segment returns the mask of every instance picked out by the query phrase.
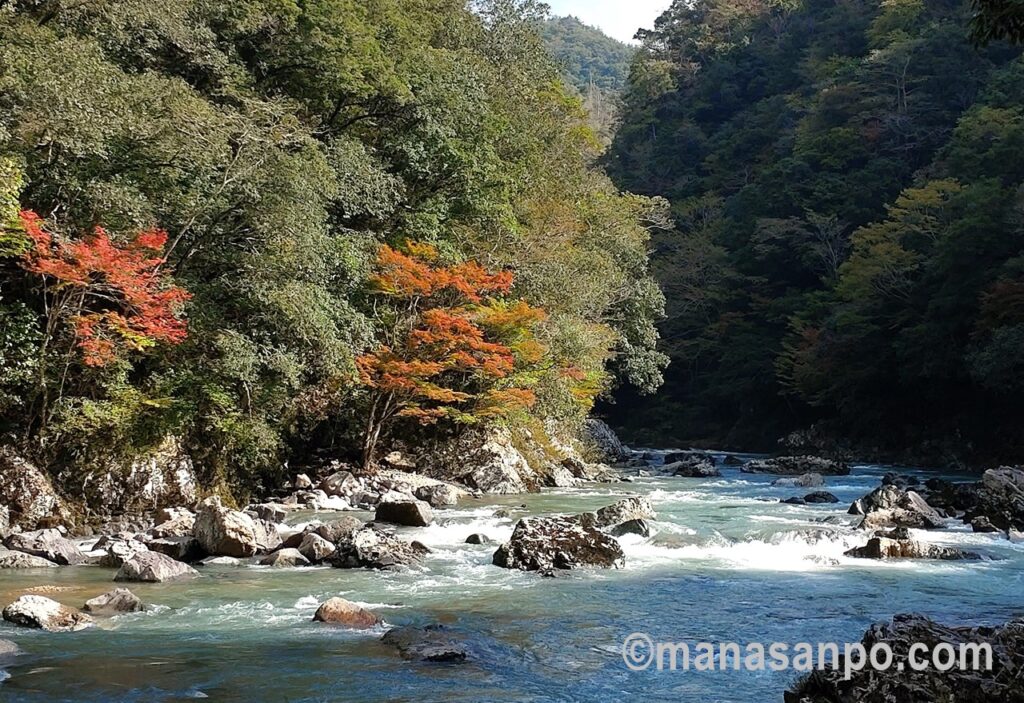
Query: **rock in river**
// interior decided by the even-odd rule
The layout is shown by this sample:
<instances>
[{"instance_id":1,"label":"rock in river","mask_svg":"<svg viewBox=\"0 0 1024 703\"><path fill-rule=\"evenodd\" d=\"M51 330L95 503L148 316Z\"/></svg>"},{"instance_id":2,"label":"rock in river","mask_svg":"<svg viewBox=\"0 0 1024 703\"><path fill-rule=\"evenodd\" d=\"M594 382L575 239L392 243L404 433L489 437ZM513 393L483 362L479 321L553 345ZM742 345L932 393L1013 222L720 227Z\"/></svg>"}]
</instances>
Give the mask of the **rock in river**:
<instances>
[{"instance_id":1,"label":"rock in river","mask_svg":"<svg viewBox=\"0 0 1024 703\"><path fill-rule=\"evenodd\" d=\"M404 659L434 662L462 662L468 657L468 650L454 633L442 625L434 625L423 628L405 627L392 629L382 637L382 643L395 647Z\"/></svg>"},{"instance_id":2,"label":"rock in river","mask_svg":"<svg viewBox=\"0 0 1024 703\"><path fill-rule=\"evenodd\" d=\"M86 558L74 543L67 539L57 529L45 529L36 531L12 535L5 540L5 545L10 549L19 551L49 560L60 565L74 565L83 563Z\"/></svg>"},{"instance_id":3,"label":"rock in river","mask_svg":"<svg viewBox=\"0 0 1024 703\"><path fill-rule=\"evenodd\" d=\"M186 564L177 561L163 554L151 551L137 553L130 560L125 562L115 576L114 581L145 582L162 582L190 578L197 576L198 572Z\"/></svg>"},{"instance_id":4,"label":"rock in river","mask_svg":"<svg viewBox=\"0 0 1024 703\"><path fill-rule=\"evenodd\" d=\"M492 560L494 564L506 568L533 571L550 572L556 569L570 569L580 567L593 566L605 568L620 567L624 564L624 554L619 544L614 538L574 517L523 518L517 524L510 541L502 545L495 553Z\"/></svg>"},{"instance_id":5,"label":"rock in river","mask_svg":"<svg viewBox=\"0 0 1024 703\"><path fill-rule=\"evenodd\" d=\"M821 474L815 473L806 473L799 476L790 478L782 478L774 480L771 485L774 487L796 487L805 488L820 487L825 485L824 479Z\"/></svg>"},{"instance_id":6,"label":"rock in river","mask_svg":"<svg viewBox=\"0 0 1024 703\"><path fill-rule=\"evenodd\" d=\"M367 527L343 536L336 545L336 549L330 560L331 565L338 568L356 568L391 569L419 562L420 552L409 544L375 529Z\"/></svg>"},{"instance_id":7,"label":"rock in river","mask_svg":"<svg viewBox=\"0 0 1024 703\"><path fill-rule=\"evenodd\" d=\"M876 559L897 559L901 558L918 559L959 560L980 559L979 555L953 548L929 544L910 539L891 539L883 537L873 537L868 542L866 546L849 550L845 554L850 557Z\"/></svg>"},{"instance_id":8,"label":"rock in river","mask_svg":"<svg viewBox=\"0 0 1024 703\"><path fill-rule=\"evenodd\" d=\"M786 456L762 460L753 460L746 463L740 470L745 473L761 473L798 476L808 473L815 473L823 475L847 475L851 472L849 466L843 462L812 456Z\"/></svg>"},{"instance_id":9,"label":"rock in river","mask_svg":"<svg viewBox=\"0 0 1024 703\"><path fill-rule=\"evenodd\" d=\"M92 619L79 611L42 596L34 595L23 595L3 610L3 619L16 625L55 632L80 630L93 625Z\"/></svg>"},{"instance_id":10,"label":"rock in river","mask_svg":"<svg viewBox=\"0 0 1024 703\"><path fill-rule=\"evenodd\" d=\"M334 597L321 604L314 615L313 621L339 625L354 629L370 629L382 623L381 619L373 613L350 601L339 597Z\"/></svg>"},{"instance_id":11,"label":"rock in river","mask_svg":"<svg viewBox=\"0 0 1024 703\"><path fill-rule=\"evenodd\" d=\"M23 552L7 550L0 550L0 569L12 569L45 568L56 567L57 564L41 557L34 556Z\"/></svg>"},{"instance_id":12,"label":"rock in river","mask_svg":"<svg viewBox=\"0 0 1024 703\"><path fill-rule=\"evenodd\" d=\"M86 601L83 607L83 611L99 615L113 615L144 611L146 607L140 599L128 589L118 588Z\"/></svg>"},{"instance_id":13,"label":"rock in river","mask_svg":"<svg viewBox=\"0 0 1024 703\"><path fill-rule=\"evenodd\" d=\"M390 501L381 502L377 507L375 514L375 521L384 522L407 526L422 527L430 525L433 521L433 514L429 504L420 500L410 499L412 500Z\"/></svg>"},{"instance_id":14,"label":"rock in river","mask_svg":"<svg viewBox=\"0 0 1024 703\"><path fill-rule=\"evenodd\" d=\"M290 567L309 566L310 562L298 549L290 548L286 548L277 551L262 559L259 564L264 566L279 567Z\"/></svg>"},{"instance_id":15,"label":"rock in river","mask_svg":"<svg viewBox=\"0 0 1024 703\"><path fill-rule=\"evenodd\" d=\"M714 461L708 456L689 456L665 465L659 470L663 473L679 477L692 478L705 478L720 477L721 473L715 466Z\"/></svg>"},{"instance_id":16,"label":"rock in river","mask_svg":"<svg viewBox=\"0 0 1024 703\"><path fill-rule=\"evenodd\" d=\"M869 653L876 645L887 645L893 654L893 665L883 672L868 666L851 670L852 676L846 677L843 663L815 671L802 678L784 696L785 703L929 703L938 701L965 703L1016 703L1022 700L1020 671L1024 671L1024 620L1016 620L1000 627L945 627L920 615L904 614L895 616L891 622L873 625L860 642ZM970 667L956 667L942 673L932 666L920 672L908 665L910 648L917 643L924 645L927 652L934 652L942 642L951 645L957 653L963 645L990 644L992 653L991 670L974 670ZM915 650L917 661L928 656Z\"/></svg>"},{"instance_id":17,"label":"rock in river","mask_svg":"<svg viewBox=\"0 0 1024 703\"><path fill-rule=\"evenodd\" d=\"M611 505L599 509L596 514L596 526L600 528L608 527L632 520L645 519L652 519L657 516L648 498L643 495L623 499Z\"/></svg>"},{"instance_id":18,"label":"rock in river","mask_svg":"<svg viewBox=\"0 0 1024 703\"><path fill-rule=\"evenodd\" d=\"M281 541L275 525L261 520L255 519L243 512L226 508L218 497L214 496L201 502L195 522L194 535L204 550L211 555L241 558L249 557L261 552L268 552L280 545Z\"/></svg>"}]
</instances>

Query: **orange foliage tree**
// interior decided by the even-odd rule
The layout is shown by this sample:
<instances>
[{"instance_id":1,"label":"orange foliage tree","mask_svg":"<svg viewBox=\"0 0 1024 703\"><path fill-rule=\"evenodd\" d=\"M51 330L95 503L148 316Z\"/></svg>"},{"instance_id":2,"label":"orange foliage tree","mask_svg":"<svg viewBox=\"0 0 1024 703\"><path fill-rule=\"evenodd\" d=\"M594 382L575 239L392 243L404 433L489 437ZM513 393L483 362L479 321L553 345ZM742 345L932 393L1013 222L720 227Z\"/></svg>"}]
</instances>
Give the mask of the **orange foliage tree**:
<instances>
[{"instance_id":1,"label":"orange foliage tree","mask_svg":"<svg viewBox=\"0 0 1024 703\"><path fill-rule=\"evenodd\" d=\"M182 306L190 296L185 290L172 284L159 270L164 260L160 255L167 240L166 233L158 229L145 230L125 244L114 243L102 227L96 227L91 236L76 240L58 240L44 228L44 221L32 211L24 211L19 214L20 225L30 242L21 256L21 267L41 277L45 326L42 340L40 374L44 422L47 397L46 359L64 332L71 332L67 355L68 362L76 349L86 367L104 367L128 352L140 352L161 343L178 344L186 338L186 323L181 317Z\"/></svg>"},{"instance_id":2,"label":"orange foliage tree","mask_svg":"<svg viewBox=\"0 0 1024 703\"><path fill-rule=\"evenodd\" d=\"M376 312L383 329L383 343L374 351L356 358L361 382L371 392L364 442L364 463L371 466L382 431L395 418L407 418L425 425L445 420L468 425L531 407L537 399L528 387L546 352L533 334L534 325L545 317L542 310L508 297L514 281L510 272L491 273L473 261L448 267L437 262L437 250L427 245L408 242L402 252L383 244L378 251L375 275L371 278Z\"/></svg>"}]
</instances>

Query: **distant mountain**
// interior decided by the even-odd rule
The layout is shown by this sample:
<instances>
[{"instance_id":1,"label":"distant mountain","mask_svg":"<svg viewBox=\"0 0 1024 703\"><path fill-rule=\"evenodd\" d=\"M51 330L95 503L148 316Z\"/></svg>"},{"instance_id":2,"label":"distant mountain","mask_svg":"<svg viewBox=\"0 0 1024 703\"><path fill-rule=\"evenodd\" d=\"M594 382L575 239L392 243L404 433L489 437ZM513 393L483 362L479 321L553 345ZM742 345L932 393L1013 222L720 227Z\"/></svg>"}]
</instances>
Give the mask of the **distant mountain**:
<instances>
[{"instance_id":1,"label":"distant mountain","mask_svg":"<svg viewBox=\"0 0 1024 703\"><path fill-rule=\"evenodd\" d=\"M585 95L592 84L604 91L618 93L624 86L629 74L630 65L636 48L605 35L598 29L585 24L575 17L553 17L545 23L542 30L544 41L551 53L562 67L568 81Z\"/></svg>"}]
</instances>

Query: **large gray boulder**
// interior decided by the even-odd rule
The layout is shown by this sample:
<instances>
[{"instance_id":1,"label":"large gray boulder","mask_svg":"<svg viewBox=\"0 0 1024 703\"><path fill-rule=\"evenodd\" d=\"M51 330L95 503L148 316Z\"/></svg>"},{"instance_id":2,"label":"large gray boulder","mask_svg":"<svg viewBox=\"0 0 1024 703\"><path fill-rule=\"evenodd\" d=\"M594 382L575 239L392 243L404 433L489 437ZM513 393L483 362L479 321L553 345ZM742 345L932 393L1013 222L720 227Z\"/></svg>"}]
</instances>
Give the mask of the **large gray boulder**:
<instances>
[{"instance_id":1,"label":"large gray boulder","mask_svg":"<svg viewBox=\"0 0 1024 703\"><path fill-rule=\"evenodd\" d=\"M55 567L58 565L46 559L21 552L2 549L0 552L0 569L17 569L40 568L48 568Z\"/></svg>"},{"instance_id":2,"label":"large gray boulder","mask_svg":"<svg viewBox=\"0 0 1024 703\"><path fill-rule=\"evenodd\" d=\"M329 542L336 543L342 539L364 528L364 523L357 518L350 516L343 516L335 520L323 524L315 528L314 532Z\"/></svg>"},{"instance_id":3,"label":"large gray boulder","mask_svg":"<svg viewBox=\"0 0 1024 703\"><path fill-rule=\"evenodd\" d=\"M459 490L453 486L443 483L439 483L419 487L415 490L415 497L423 501L436 508L453 506L457 504L461 494Z\"/></svg>"},{"instance_id":4,"label":"large gray boulder","mask_svg":"<svg viewBox=\"0 0 1024 703\"><path fill-rule=\"evenodd\" d=\"M599 456L602 461L614 463L622 461L627 458L628 452L615 432L604 421L594 418L589 418L584 423L584 433L587 441Z\"/></svg>"},{"instance_id":5,"label":"large gray boulder","mask_svg":"<svg viewBox=\"0 0 1024 703\"><path fill-rule=\"evenodd\" d=\"M679 477L694 478L705 478L720 477L721 473L716 467L713 460L706 456L693 455L685 457L661 467L662 473Z\"/></svg>"},{"instance_id":6,"label":"large gray boulder","mask_svg":"<svg viewBox=\"0 0 1024 703\"><path fill-rule=\"evenodd\" d=\"M200 504L193 531L194 535L204 550L210 555L243 558L250 557L262 552L268 552L278 547L281 542L276 526L263 520L255 519L243 512L230 509L224 506L219 498L215 496L205 500Z\"/></svg>"},{"instance_id":7,"label":"large gray boulder","mask_svg":"<svg viewBox=\"0 0 1024 703\"><path fill-rule=\"evenodd\" d=\"M93 623L90 617L73 608L61 604L51 599L37 595L23 595L3 610L3 619L19 626L55 632L75 631L90 627Z\"/></svg>"},{"instance_id":8,"label":"large gray boulder","mask_svg":"<svg viewBox=\"0 0 1024 703\"><path fill-rule=\"evenodd\" d=\"M335 552L335 545L318 534L314 533L305 533L297 549L308 561L315 564L319 564L329 558Z\"/></svg>"},{"instance_id":9,"label":"large gray boulder","mask_svg":"<svg viewBox=\"0 0 1024 703\"><path fill-rule=\"evenodd\" d=\"M165 582L192 578L198 575L197 571L186 564L177 561L163 554L151 551L137 553L130 560L125 562L115 576L114 580L122 582Z\"/></svg>"},{"instance_id":10,"label":"large gray boulder","mask_svg":"<svg viewBox=\"0 0 1024 703\"><path fill-rule=\"evenodd\" d=\"M851 472L849 466L842 462L815 456L806 455L802 456L786 456L760 460L752 460L742 466L741 473L759 473L796 476L808 473L815 473L823 475L847 475Z\"/></svg>"},{"instance_id":11,"label":"large gray boulder","mask_svg":"<svg viewBox=\"0 0 1024 703\"><path fill-rule=\"evenodd\" d=\"M371 629L381 624L382 620L373 613L343 598L333 597L321 604L314 615L313 621L343 626L352 629Z\"/></svg>"},{"instance_id":12,"label":"large gray boulder","mask_svg":"<svg viewBox=\"0 0 1024 703\"><path fill-rule=\"evenodd\" d=\"M73 542L67 539L57 529L45 529L12 535L3 542L10 549L19 551L46 559L60 565L77 565L86 561L86 557Z\"/></svg>"},{"instance_id":13,"label":"large gray boulder","mask_svg":"<svg viewBox=\"0 0 1024 703\"><path fill-rule=\"evenodd\" d=\"M346 497L350 495L361 488L361 484L350 471L342 470L334 473L323 480L319 485L319 489L323 491L328 497Z\"/></svg>"},{"instance_id":14,"label":"large gray boulder","mask_svg":"<svg viewBox=\"0 0 1024 703\"><path fill-rule=\"evenodd\" d=\"M861 514L865 516L859 527L866 530L873 530L888 527L910 527L924 529L936 529L943 525L944 517L933 508L915 491L907 491L894 484L888 484L880 487L852 504L848 512L852 514Z\"/></svg>"},{"instance_id":15,"label":"large gray boulder","mask_svg":"<svg viewBox=\"0 0 1024 703\"><path fill-rule=\"evenodd\" d=\"M124 562L132 558L137 553L149 550L147 545L134 539L125 540L111 539L104 546L106 554L99 559L99 566L106 568L120 568Z\"/></svg>"},{"instance_id":16,"label":"large gray boulder","mask_svg":"<svg viewBox=\"0 0 1024 703\"><path fill-rule=\"evenodd\" d=\"M196 515L186 508L172 508L158 511L156 517L156 525L148 530L147 534L158 539L191 536L195 525Z\"/></svg>"},{"instance_id":17,"label":"large gray boulder","mask_svg":"<svg viewBox=\"0 0 1024 703\"><path fill-rule=\"evenodd\" d=\"M124 588L118 588L86 601L82 609L83 611L97 615L111 616L120 614L145 611L146 606L138 597L129 590Z\"/></svg>"},{"instance_id":18,"label":"large gray boulder","mask_svg":"<svg viewBox=\"0 0 1024 703\"><path fill-rule=\"evenodd\" d=\"M1024 469L1005 467L985 471L977 491L977 503L970 512L970 517L985 516L995 526L1004 531L1012 529L1016 531L1024 531Z\"/></svg>"},{"instance_id":19,"label":"large gray boulder","mask_svg":"<svg viewBox=\"0 0 1024 703\"><path fill-rule=\"evenodd\" d=\"M421 527L430 525L433 521L432 511L429 504L420 500L389 500L380 503L376 508L375 521L384 522L406 526Z\"/></svg>"},{"instance_id":20,"label":"large gray boulder","mask_svg":"<svg viewBox=\"0 0 1024 703\"><path fill-rule=\"evenodd\" d=\"M338 542L334 553L330 558L331 565L337 568L353 568L394 569L413 564L419 561L422 552L410 544L372 528L366 527L343 536Z\"/></svg>"},{"instance_id":21,"label":"large gray boulder","mask_svg":"<svg viewBox=\"0 0 1024 703\"><path fill-rule=\"evenodd\" d=\"M505 568L550 573L557 569L562 570L589 566L605 568L622 567L625 557L619 544L614 538L574 517L544 517L540 518L524 518L517 523L511 539L496 550L492 560L494 564Z\"/></svg>"},{"instance_id":22,"label":"large gray boulder","mask_svg":"<svg viewBox=\"0 0 1024 703\"><path fill-rule=\"evenodd\" d=\"M636 496L623 499L611 505L599 509L596 513L595 527L604 528L633 520L648 519L656 518L656 514L647 496Z\"/></svg>"},{"instance_id":23,"label":"large gray boulder","mask_svg":"<svg viewBox=\"0 0 1024 703\"><path fill-rule=\"evenodd\" d=\"M186 534L186 536L170 537L149 540L146 544L151 551L158 552L178 561L189 563L199 561L207 555L196 538Z\"/></svg>"}]
</instances>

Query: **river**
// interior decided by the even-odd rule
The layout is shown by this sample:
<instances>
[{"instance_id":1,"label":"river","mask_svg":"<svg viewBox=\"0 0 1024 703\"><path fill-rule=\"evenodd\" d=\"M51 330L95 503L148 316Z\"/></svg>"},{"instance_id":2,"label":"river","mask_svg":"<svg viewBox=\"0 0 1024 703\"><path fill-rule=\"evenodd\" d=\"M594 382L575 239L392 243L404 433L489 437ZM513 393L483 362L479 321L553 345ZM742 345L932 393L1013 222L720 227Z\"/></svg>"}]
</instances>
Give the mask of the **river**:
<instances>
[{"instance_id":1,"label":"river","mask_svg":"<svg viewBox=\"0 0 1024 703\"><path fill-rule=\"evenodd\" d=\"M857 642L868 625L899 612L921 612L945 623L999 623L1024 614L1024 547L997 535L975 534L957 523L942 532L915 533L921 539L977 551L992 559L968 562L881 562L844 558L843 551L866 542L846 513L849 503L876 487L887 468L857 464L849 477L827 477L825 489L842 499L838 505L781 505L778 500L808 491L770 486L773 477L743 474L727 467L719 479L646 477L627 483L547 490L541 494L472 501L437 513L434 526L399 531L431 547L423 569L393 574L326 568L284 569L250 566L206 566L196 581L130 586L151 608L148 612L122 616L77 633L46 633L0 625L0 637L14 640L25 652L0 688L0 700L15 702L67 701L146 702L206 699L229 702L525 701L776 701L796 675L792 672L630 671L619 653L625 636L641 631L657 641L714 642ZM634 494L648 494L658 514L652 538L622 537L627 560L624 570L574 572L555 579L498 568L490 564L495 545L464 545L467 535L480 531L498 542L510 536L516 519L526 514L579 513ZM467 636L471 658L461 665L404 662L373 633L340 630L310 622L319 601L338 595L373 608L390 625L444 623ZM31 589L74 606L113 587L112 572L94 566L0 573L0 605ZM512 519L492 516L499 506L512 509ZM965 476L901 471L964 480ZM310 519L298 513L289 522Z\"/></svg>"}]
</instances>

